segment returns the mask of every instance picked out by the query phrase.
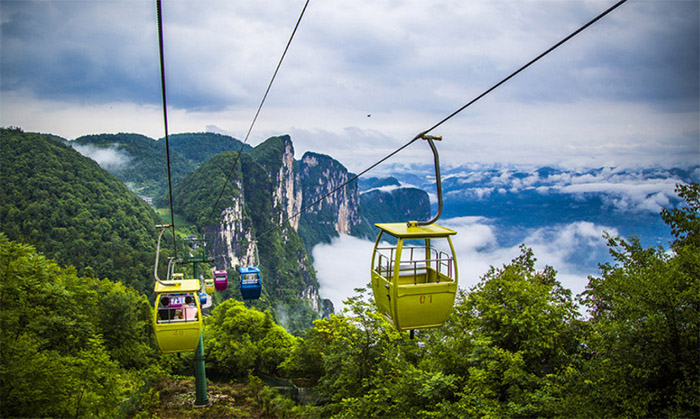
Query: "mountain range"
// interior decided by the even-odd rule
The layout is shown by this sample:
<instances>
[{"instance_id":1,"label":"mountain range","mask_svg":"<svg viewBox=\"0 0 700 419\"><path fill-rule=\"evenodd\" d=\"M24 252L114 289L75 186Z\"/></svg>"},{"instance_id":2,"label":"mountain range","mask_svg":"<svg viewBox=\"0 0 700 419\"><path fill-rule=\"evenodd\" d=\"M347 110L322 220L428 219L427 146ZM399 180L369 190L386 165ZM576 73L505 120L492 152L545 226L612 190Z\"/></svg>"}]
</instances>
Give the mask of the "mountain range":
<instances>
[{"instance_id":1,"label":"mountain range","mask_svg":"<svg viewBox=\"0 0 700 419\"><path fill-rule=\"evenodd\" d=\"M385 165L378 176L349 181L355 176L333 157L308 151L297 161L289 135L275 136L252 148L229 136L209 133L189 133L170 136L170 156L175 213L213 239L213 256L220 266L229 269L254 262L256 245L263 265L272 275L270 301L286 301L280 312L293 312L291 301L305 301L302 318L296 328L314 318L309 309L321 316L334 310L319 291L327 282L317 283L310 255L318 244L333 245L335 239L347 235L370 241L374 240L374 223L428 219L436 210L434 167L427 165ZM465 285L473 284L489 264L499 264L498 256L522 243L545 249L545 262L553 261L565 264L564 273L593 274L597 263L604 259L603 230L613 235L637 235L645 245L667 245L671 233L658 215L660 210L679 204L674 191L675 184L697 182L700 177L700 167L661 169L629 169L615 168L575 169L467 164L457 167L442 167L444 207L440 223L458 230L458 252L464 266ZM34 141L37 149L26 153L44 154L49 144L64 143L90 158L122 181L134 193L160 207L167 207L167 171L164 142L136 134L105 134L85 136L69 142L52 135L24 134L23 142ZM5 200L5 216L19 213ZM3 139L15 136L21 133L3 129ZM361 287L366 275L353 274ZM330 280L345 281L337 273ZM344 257L342 251L330 259ZM322 261L314 261L317 271ZM54 227L44 220L45 228ZM18 191L30 197L36 194ZM344 184L337 192L327 195Z\"/></svg>"}]
</instances>

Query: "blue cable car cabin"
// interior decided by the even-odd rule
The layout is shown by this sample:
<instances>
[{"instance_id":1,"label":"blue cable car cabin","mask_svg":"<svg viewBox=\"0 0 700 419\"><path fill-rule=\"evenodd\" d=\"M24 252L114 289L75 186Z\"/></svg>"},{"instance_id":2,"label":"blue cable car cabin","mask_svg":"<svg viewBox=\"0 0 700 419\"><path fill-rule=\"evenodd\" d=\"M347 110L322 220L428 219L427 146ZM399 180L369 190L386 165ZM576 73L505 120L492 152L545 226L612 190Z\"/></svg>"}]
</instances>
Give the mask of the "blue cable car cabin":
<instances>
[{"instance_id":1,"label":"blue cable car cabin","mask_svg":"<svg viewBox=\"0 0 700 419\"><path fill-rule=\"evenodd\" d=\"M259 267L238 267L237 270L240 276L239 279L239 288L244 301L254 300L260 298L262 287L262 281Z\"/></svg>"}]
</instances>

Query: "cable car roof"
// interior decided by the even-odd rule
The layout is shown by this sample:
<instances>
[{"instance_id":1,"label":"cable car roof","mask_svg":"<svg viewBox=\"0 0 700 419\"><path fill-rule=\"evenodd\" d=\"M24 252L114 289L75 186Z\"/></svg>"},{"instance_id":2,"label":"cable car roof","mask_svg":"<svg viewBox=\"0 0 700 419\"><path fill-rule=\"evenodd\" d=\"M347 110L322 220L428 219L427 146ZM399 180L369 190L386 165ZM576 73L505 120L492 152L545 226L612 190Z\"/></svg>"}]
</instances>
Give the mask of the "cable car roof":
<instances>
[{"instance_id":1,"label":"cable car roof","mask_svg":"<svg viewBox=\"0 0 700 419\"><path fill-rule=\"evenodd\" d=\"M187 292L198 292L201 287L200 281L196 279L184 279L186 280L172 281L162 281L165 283L157 282L156 283L154 291L157 293L164 293Z\"/></svg>"},{"instance_id":2,"label":"cable car roof","mask_svg":"<svg viewBox=\"0 0 700 419\"><path fill-rule=\"evenodd\" d=\"M245 274L260 273L260 271L259 267L249 267L241 266L237 268L240 274Z\"/></svg>"},{"instance_id":3,"label":"cable car roof","mask_svg":"<svg viewBox=\"0 0 700 419\"><path fill-rule=\"evenodd\" d=\"M400 238L420 238L445 237L456 234L456 231L434 224L422 226L413 226L409 227L407 223L377 223L375 226L395 237Z\"/></svg>"}]
</instances>

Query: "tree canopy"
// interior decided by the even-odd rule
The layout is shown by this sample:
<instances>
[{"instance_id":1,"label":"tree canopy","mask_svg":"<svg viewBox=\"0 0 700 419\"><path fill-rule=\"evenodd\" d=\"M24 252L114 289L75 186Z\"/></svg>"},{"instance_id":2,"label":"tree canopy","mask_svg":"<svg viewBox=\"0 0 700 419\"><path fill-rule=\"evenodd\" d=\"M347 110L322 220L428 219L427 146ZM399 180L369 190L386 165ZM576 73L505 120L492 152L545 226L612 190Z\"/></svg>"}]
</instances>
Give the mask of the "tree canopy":
<instances>
[{"instance_id":1,"label":"tree canopy","mask_svg":"<svg viewBox=\"0 0 700 419\"><path fill-rule=\"evenodd\" d=\"M11 242L0 232L0 344L0 380L2 412L4 417L101 417L118 415L123 401L133 395L143 383L143 372L158 363L150 321L150 306L145 297L119 283L87 277L78 277L74 268L62 268L36 251L32 246Z\"/></svg>"}]
</instances>

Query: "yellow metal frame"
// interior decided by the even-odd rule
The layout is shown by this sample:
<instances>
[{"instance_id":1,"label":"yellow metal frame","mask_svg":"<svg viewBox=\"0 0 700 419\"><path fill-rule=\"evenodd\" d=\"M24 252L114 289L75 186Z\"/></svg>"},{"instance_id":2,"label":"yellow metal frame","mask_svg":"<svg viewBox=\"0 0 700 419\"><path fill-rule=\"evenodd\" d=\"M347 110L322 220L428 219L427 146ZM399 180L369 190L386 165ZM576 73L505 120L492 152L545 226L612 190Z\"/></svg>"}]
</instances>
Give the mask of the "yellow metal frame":
<instances>
[{"instance_id":1,"label":"yellow metal frame","mask_svg":"<svg viewBox=\"0 0 700 419\"><path fill-rule=\"evenodd\" d=\"M158 345L162 352L166 353L183 352L194 352L199 344L203 323L201 307L198 294L201 288L200 280L194 279L186 279L188 280L156 282L155 288L156 298L154 305L153 324L156 338ZM160 298L164 294L176 294L179 293L192 293L197 310L196 320L181 321L159 322L158 315L158 310Z\"/></svg>"},{"instance_id":2,"label":"yellow metal frame","mask_svg":"<svg viewBox=\"0 0 700 419\"><path fill-rule=\"evenodd\" d=\"M458 272L454 249L450 236L455 235L456 231L433 224L421 226L402 223L383 223L375 225L382 230L376 240L372 260L372 285L375 301L380 312L399 330L407 330L438 327L443 325L452 310L458 286ZM405 240L422 239L425 243L425 248L429 250L431 239L447 239L452 257L453 271L452 277L440 272L428 262L422 273L401 276L401 258ZM390 278L382 275L377 269L377 255L383 232L389 234L398 240L392 264L393 271Z\"/></svg>"}]
</instances>

